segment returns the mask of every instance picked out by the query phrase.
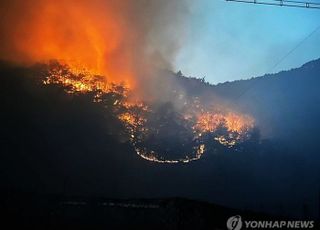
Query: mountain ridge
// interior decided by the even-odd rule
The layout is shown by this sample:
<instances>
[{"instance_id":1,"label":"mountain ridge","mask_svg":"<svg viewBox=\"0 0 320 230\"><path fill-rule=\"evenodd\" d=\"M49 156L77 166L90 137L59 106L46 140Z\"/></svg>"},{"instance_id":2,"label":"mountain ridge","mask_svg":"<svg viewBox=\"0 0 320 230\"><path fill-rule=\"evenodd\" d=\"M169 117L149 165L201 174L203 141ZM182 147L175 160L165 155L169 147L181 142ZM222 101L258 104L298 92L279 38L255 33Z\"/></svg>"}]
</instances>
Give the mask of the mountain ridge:
<instances>
[{"instance_id":1,"label":"mountain ridge","mask_svg":"<svg viewBox=\"0 0 320 230\"><path fill-rule=\"evenodd\" d=\"M239 151L221 146L208 151L200 160L187 164L169 165L146 161L140 158L126 141L119 140L114 134L122 131L121 125L111 112L92 102L92 95L69 95L58 85L42 85L35 71L27 67L0 65L0 96L3 100L0 115L1 128L0 133L0 177L1 181L0 190L18 190L34 192L66 194L72 196L82 195L89 196L101 194L105 197L124 198L184 197L192 199L202 200L231 207L281 215L301 217L308 213L312 216L318 216L319 157L318 150L319 111L318 74L318 61L315 66L284 73L283 78L298 79L288 85L287 81L273 78L255 88L235 103L232 89L212 92L212 87L197 80L178 78L189 88L185 91L205 97L220 93L221 98L224 94L233 106L243 112L253 115L260 129L271 128L271 134L262 140L243 144ZM239 92L244 88L234 85L233 91ZM311 83L304 81L306 75L315 81Z\"/></svg>"}]
</instances>

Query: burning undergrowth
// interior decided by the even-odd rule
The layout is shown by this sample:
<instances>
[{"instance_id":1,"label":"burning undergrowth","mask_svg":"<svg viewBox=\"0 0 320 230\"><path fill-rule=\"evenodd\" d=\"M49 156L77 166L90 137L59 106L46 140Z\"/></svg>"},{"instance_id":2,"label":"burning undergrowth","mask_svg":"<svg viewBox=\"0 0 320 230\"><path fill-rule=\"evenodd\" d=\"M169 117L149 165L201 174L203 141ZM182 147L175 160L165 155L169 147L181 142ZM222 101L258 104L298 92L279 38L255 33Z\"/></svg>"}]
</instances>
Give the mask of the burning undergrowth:
<instances>
[{"instance_id":1,"label":"burning undergrowth","mask_svg":"<svg viewBox=\"0 0 320 230\"><path fill-rule=\"evenodd\" d=\"M164 102L155 100L152 101L148 100L135 99L130 88L124 84L116 84L107 81L105 77L93 74L85 69L75 69L55 61L46 65L43 72L43 85L56 84L64 87L65 91L70 94L91 94L93 101L111 109L112 113L120 120L126 131L124 135L139 156L147 160L162 163L186 163L200 159L205 154L208 149L219 145L228 148L234 148L238 145L250 139L255 125L253 117L228 110L219 108L219 110L212 106L202 103L200 98L195 96L181 96L183 92L174 91L172 101L181 101L179 108L169 101Z\"/></svg>"}]
</instances>

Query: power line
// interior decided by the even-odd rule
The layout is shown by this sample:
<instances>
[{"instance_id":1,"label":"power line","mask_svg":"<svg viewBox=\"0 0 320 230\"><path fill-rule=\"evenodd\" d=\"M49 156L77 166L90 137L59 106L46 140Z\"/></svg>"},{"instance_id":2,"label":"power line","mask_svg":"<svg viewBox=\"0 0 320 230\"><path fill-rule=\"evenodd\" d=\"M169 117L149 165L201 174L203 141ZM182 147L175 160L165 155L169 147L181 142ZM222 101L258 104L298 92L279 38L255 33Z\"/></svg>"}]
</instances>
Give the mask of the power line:
<instances>
[{"instance_id":1,"label":"power line","mask_svg":"<svg viewBox=\"0 0 320 230\"><path fill-rule=\"evenodd\" d=\"M297 1L291 0L226 0L226 1L242 3L265 5L273 6L288 7L307 8L310 9L320 9L320 3L314 2Z\"/></svg>"},{"instance_id":2,"label":"power line","mask_svg":"<svg viewBox=\"0 0 320 230\"><path fill-rule=\"evenodd\" d=\"M272 71L278 66L288 57L293 53L304 43L318 31L320 30L320 25L317 27L302 40L294 47L280 59L279 60L269 71L266 71L270 73ZM255 86L256 86L259 81L252 81L252 83L244 90L238 95L237 100L247 93L250 90ZM230 1L232 0L227 0Z\"/></svg>"},{"instance_id":3,"label":"power line","mask_svg":"<svg viewBox=\"0 0 320 230\"><path fill-rule=\"evenodd\" d=\"M289 56L296 50L306 41L311 37L320 29L320 24L318 27L309 34L294 47L286 54L271 68L270 69L268 72L271 72L272 71L279 65Z\"/></svg>"}]
</instances>

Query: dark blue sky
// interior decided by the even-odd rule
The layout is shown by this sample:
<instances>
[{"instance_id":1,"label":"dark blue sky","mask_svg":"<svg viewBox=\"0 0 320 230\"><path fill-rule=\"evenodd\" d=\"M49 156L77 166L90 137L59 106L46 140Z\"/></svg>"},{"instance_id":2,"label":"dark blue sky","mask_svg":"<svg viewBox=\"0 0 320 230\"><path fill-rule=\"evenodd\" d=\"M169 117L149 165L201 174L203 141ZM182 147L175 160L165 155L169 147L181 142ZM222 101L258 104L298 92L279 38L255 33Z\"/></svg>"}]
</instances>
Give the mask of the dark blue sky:
<instances>
[{"instance_id":1,"label":"dark blue sky","mask_svg":"<svg viewBox=\"0 0 320 230\"><path fill-rule=\"evenodd\" d=\"M190 16L187 23L188 24L187 35L177 57L175 64L175 69L180 70L187 76L201 77L206 76L206 80L214 84L222 82L248 78L262 75L268 72L274 72L299 66L306 62L320 57L320 29L315 33L274 69L271 68L285 55L296 46L320 25L320 10L255 5L230 2L222 0L199 0L193 2L190 6ZM320 2L320 0L314 0L314 2Z\"/></svg>"}]
</instances>

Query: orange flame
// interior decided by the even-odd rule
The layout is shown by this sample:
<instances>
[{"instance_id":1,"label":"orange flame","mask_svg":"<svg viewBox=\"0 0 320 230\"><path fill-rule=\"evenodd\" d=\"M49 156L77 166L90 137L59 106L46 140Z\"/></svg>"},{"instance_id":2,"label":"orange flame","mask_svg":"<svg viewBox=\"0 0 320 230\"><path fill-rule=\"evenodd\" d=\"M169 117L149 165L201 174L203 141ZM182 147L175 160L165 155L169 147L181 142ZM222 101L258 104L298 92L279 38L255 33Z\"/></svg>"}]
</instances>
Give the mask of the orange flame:
<instances>
[{"instance_id":1,"label":"orange flame","mask_svg":"<svg viewBox=\"0 0 320 230\"><path fill-rule=\"evenodd\" d=\"M252 117L245 115L239 115L235 113L228 113L225 115L218 113L212 113L206 112L208 113L200 114L197 119L197 122L194 128L202 132L213 132L217 130L221 126L226 128L229 132L235 132L240 134L245 132L253 128L254 126L254 120Z\"/></svg>"},{"instance_id":2,"label":"orange flame","mask_svg":"<svg viewBox=\"0 0 320 230\"><path fill-rule=\"evenodd\" d=\"M251 129L254 128L254 120L252 117L245 115L240 115L232 113L228 113L225 118L225 123L227 128L229 132L236 132L241 134L242 133L246 132Z\"/></svg>"},{"instance_id":3,"label":"orange flame","mask_svg":"<svg viewBox=\"0 0 320 230\"><path fill-rule=\"evenodd\" d=\"M169 9L165 4L174 4L167 0L161 1L123 0L119 1L111 0L106 1L100 0L61 0L57 1L47 0L14 0L10 1L1 1L0 6L1 21L0 26L0 58L17 62L28 63L47 61L53 59L62 61L75 69L86 69L92 73L105 76L109 82L123 83L134 87L139 79L149 76L155 64L166 63L154 46L150 49L150 35L156 27L155 22L157 15L163 13L162 8ZM173 6L170 14L174 12ZM159 24L161 28L166 26Z\"/></svg>"}]
</instances>

